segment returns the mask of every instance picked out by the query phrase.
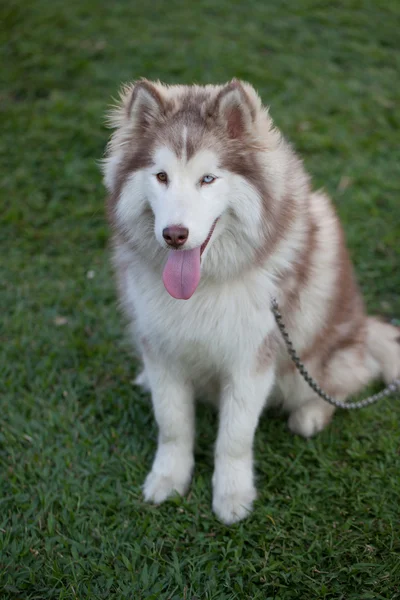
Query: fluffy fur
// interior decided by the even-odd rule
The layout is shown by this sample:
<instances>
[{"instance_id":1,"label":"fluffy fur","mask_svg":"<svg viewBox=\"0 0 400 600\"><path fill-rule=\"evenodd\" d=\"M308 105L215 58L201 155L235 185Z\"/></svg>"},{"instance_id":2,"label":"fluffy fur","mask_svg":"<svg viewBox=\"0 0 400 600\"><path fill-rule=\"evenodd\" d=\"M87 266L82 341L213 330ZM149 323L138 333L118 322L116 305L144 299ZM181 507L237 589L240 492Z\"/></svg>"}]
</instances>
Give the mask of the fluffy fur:
<instances>
[{"instance_id":1,"label":"fluffy fur","mask_svg":"<svg viewBox=\"0 0 400 600\"><path fill-rule=\"evenodd\" d=\"M104 179L109 192L107 207L113 231L113 256L121 301L145 367L137 381L150 389L159 432L158 449L144 488L145 499L159 504L175 492L184 494L189 486L193 468L195 395L216 395L220 413L213 480L213 510L224 523L233 523L248 515L255 497L252 448L254 434L262 409L278 398L289 415L289 429L307 438L322 430L330 421L334 408L317 398L294 369L281 340L270 310L270 297L276 296L295 345L308 369L328 393L342 399L361 390L370 380L382 376L386 382L400 376L399 330L366 316L336 212L326 194L312 191L301 161L275 127L252 86L236 80L222 86L168 86L143 80L125 87L110 120L115 129L104 162ZM204 243L217 219L215 228L201 258L201 280L190 300L176 300L164 288L162 273L170 251L163 236L164 228L179 224L190 232L183 250L194 250ZM156 176L161 172L167 175L167 183ZM212 183L204 183L204 176L214 176Z\"/></svg>"}]
</instances>

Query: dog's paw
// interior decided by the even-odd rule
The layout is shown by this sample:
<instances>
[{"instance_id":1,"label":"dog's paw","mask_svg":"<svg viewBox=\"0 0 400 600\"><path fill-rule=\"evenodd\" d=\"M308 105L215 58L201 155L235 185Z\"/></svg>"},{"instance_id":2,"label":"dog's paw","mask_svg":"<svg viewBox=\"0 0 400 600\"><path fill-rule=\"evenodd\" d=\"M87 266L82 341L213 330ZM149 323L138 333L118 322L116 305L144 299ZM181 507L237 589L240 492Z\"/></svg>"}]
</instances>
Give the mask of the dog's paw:
<instances>
[{"instance_id":1,"label":"dog's paw","mask_svg":"<svg viewBox=\"0 0 400 600\"><path fill-rule=\"evenodd\" d=\"M252 510L253 503L256 497L256 491L254 487L243 490L238 490L234 492L225 493L221 490L214 492L213 501L213 510L220 521L227 525L230 525L240 521L248 516Z\"/></svg>"},{"instance_id":2,"label":"dog's paw","mask_svg":"<svg viewBox=\"0 0 400 600\"><path fill-rule=\"evenodd\" d=\"M143 487L144 497L146 501L151 503L160 504L173 495L178 494L182 496L185 495L189 487L191 479L190 475L184 478L180 478L173 474L172 473L168 475L155 472L152 470L147 477Z\"/></svg>"},{"instance_id":3,"label":"dog's paw","mask_svg":"<svg viewBox=\"0 0 400 600\"><path fill-rule=\"evenodd\" d=\"M164 501L169 497L177 493L182 496L186 493L189 487L194 465L194 460L192 452L186 446L172 443L159 444L152 468L146 479L143 487L144 497L146 501L158 504Z\"/></svg>"},{"instance_id":4,"label":"dog's paw","mask_svg":"<svg viewBox=\"0 0 400 600\"><path fill-rule=\"evenodd\" d=\"M256 497L256 492L253 481L252 462L251 457L239 459L234 459L224 456L217 459L216 468L213 475L213 511L221 521L227 525L235 523L247 517L251 512L253 503Z\"/></svg>"},{"instance_id":5,"label":"dog's paw","mask_svg":"<svg viewBox=\"0 0 400 600\"><path fill-rule=\"evenodd\" d=\"M309 438L315 435L324 429L330 421L334 409L329 405L322 404L322 402L317 400L316 401L312 400L307 403L296 410L292 412L288 420L288 426L291 431L306 438Z\"/></svg>"}]
</instances>

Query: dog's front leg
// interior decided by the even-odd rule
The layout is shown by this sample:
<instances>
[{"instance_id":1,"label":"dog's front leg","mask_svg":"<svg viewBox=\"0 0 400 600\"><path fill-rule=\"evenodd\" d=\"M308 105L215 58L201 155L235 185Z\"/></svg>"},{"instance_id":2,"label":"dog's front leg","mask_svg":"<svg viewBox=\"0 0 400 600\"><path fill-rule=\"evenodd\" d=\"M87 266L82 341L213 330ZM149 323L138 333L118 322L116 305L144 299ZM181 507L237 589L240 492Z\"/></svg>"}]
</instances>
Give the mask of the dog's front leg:
<instances>
[{"instance_id":1,"label":"dog's front leg","mask_svg":"<svg viewBox=\"0 0 400 600\"><path fill-rule=\"evenodd\" d=\"M193 454L194 438L194 397L192 385L185 379L183 373L177 368L173 368L169 365L163 365L158 361L151 361L147 359L145 362L146 372L150 385L155 416L159 428L158 447L151 471L147 476L144 486L144 496L147 501L161 503L175 492L183 495L187 490L190 484L194 462Z\"/></svg>"},{"instance_id":2,"label":"dog's front leg","mask_svg":"<svg viewBox=\"0 0 400 600\"><path fill-rule=\"evenodd\" d=\"M224 387L221 400L219 429L215 455L215 468L213 478L213 510L222 522L229 524L236 522L246 517L251 510L256 494L254 483L253 464L253 439L260 415L274 382L274 370L272 367L262 374L237 373L232 375Z\"/></svg>"}]
</instances>

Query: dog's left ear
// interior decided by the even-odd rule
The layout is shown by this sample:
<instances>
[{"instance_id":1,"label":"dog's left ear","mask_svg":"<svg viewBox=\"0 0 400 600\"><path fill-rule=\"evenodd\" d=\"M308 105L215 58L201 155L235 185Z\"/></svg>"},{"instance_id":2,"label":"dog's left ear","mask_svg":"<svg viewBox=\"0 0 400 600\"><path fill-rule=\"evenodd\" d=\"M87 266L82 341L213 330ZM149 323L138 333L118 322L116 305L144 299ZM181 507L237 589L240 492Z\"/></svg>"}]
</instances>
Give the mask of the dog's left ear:
<instances>
[{"instance_id":1,"label":"dog's left ear","mask_svg":"<svg viewBox=\"0 0 400 600\"><path fill-rule=\"evenodd\" d=\"M254 120L255 110L247 93L240 81L233 80L223 88L219 93L216 100L215 110L227 130L229 137L233 139L238 139L244 137L251 129Z\"/></svg>"}]
</instances>

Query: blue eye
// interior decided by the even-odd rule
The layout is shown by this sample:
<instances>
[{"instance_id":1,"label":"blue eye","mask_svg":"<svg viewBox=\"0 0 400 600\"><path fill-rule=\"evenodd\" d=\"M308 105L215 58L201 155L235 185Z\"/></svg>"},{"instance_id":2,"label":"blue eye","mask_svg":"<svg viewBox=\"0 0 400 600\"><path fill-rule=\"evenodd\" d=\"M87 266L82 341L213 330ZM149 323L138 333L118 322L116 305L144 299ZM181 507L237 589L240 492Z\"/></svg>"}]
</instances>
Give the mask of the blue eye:
<instances>
[{"instance_id":1,"label":"blue eye","mask_svg":"<svg viewBox=\"0 0 400 600\"><path fill-rule=\"evenodd\" d=\"M214 182L216 178L214 176L210 175L205 175L201 180L201 184L210 184Z\"/></svg>"}]
</instances>

